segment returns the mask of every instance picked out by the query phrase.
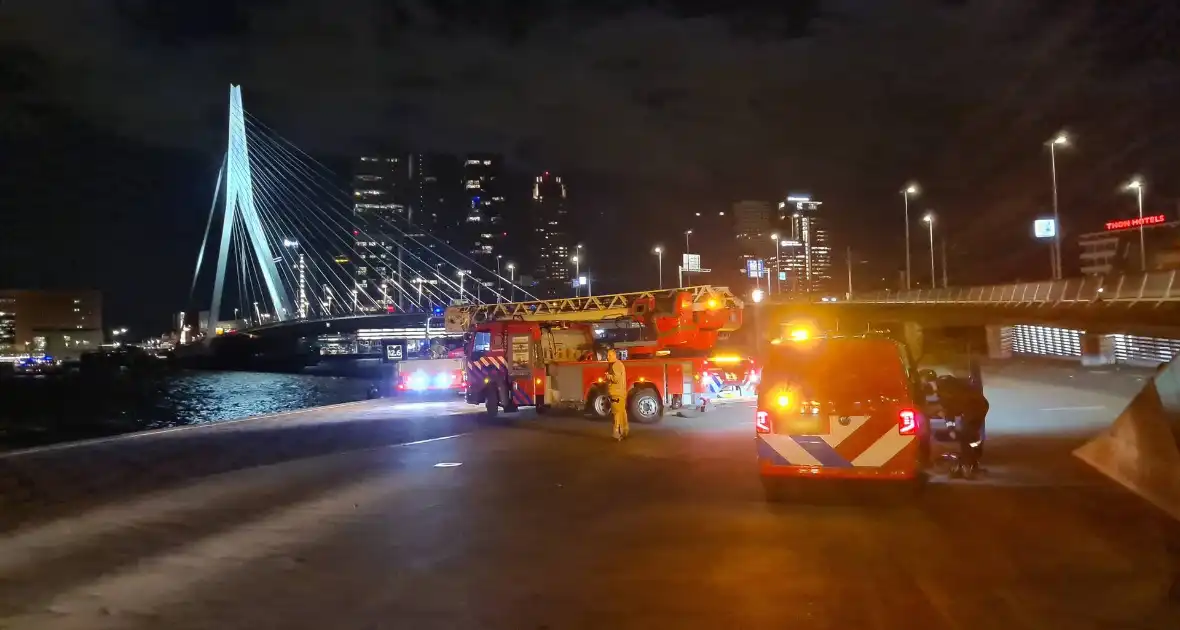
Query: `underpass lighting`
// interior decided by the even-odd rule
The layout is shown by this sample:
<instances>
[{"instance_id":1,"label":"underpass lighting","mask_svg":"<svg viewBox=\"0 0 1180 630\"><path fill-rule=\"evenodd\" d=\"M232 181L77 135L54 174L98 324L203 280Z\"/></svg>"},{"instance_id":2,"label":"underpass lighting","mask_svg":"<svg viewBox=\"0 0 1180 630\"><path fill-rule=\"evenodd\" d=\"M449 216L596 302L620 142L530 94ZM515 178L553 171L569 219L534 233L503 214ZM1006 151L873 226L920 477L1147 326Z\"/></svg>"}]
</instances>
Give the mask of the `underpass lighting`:
<instances>
[{"instance_id":1,"label":"underpass lighting","mask_svg":"<svg viewBox=\"0 0 1180 630\"><path fill-rule=\"evenodd\" d=\"M763 300L765 296L764 292L760 289L754 289L751 294L751 298L755 304L759 304Z\"/></svg>"},{"instance_id":2,"label":"underpass lighting","mask_svg":"<svg viewBox=\"0 0 1180 630\"><path fill-rule=\"evenodd\" d=\"M439 462L433 466L437 468L442 468L457 467L463 464L460 462Z\"/></svg>"}]
</instances>

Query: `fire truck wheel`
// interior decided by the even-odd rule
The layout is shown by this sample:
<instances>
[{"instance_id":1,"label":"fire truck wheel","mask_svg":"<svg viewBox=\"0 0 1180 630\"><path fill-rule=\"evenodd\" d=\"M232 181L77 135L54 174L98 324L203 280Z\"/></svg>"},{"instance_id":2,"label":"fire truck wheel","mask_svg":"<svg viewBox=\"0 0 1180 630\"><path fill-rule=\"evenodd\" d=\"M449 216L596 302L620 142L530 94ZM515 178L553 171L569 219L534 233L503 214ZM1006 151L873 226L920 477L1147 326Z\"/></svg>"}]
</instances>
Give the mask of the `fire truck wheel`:
<instances>
[{"instance_id":1,"label":"fire truck wheel","mask_svg":"<svg viewBox=\"0 0 1180 630\"><path fill-rule=\"evenodd\" d=\"M651 388L641 388L632 393L628 402L628 412L637 422L649 424L659 422L663 415L663 409L658 394Z\"/></svg>"},{"instance_id":2,"label":"fire truck wheel","mask_svg":"<svg viewBox=\"0 0 1180 630\"><path fill-rule=\"evenodd\" d=\"M600 420L604 420L611 417L611 404L609 394L604 390L599 389L591 391L586 404L586 411L595 419Z\"/></svg>"},{"instance_id":3,"label":"fire truck wheel","mask_svg":"<svg viewBox=\"0 0 1180 630\"><path fill-rule=\"evenodd\" d=\"M499 400L498 391L494 388L489 388L486 393L485 398L485 411L488 418L495 418L499 410Z\"/></svg>"}]
</instances>

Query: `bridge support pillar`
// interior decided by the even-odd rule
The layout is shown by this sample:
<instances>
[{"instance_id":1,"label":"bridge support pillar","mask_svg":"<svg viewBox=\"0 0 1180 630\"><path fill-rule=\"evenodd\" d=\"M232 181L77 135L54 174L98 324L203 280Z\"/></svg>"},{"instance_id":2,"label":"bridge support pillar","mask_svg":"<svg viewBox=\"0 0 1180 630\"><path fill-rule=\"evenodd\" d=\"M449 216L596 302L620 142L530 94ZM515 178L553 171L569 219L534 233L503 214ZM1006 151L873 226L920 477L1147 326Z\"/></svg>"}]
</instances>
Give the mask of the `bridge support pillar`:
<instances>
[{"instance_id":1,"label":"bridge support pillar","mask_svg":"<svg viewBox=\"0 0 1180 630\"><path fill-rule=\"evenodd\" d=\"M915 322L907 321L903 323L903 333L905 343L909 350L911 356L916 361L920 361L924 354L924 334L922 326Z\"/></svg>"},{"instance_id":2,"label":"bridge support pillar","mask_svg":"<svg viewBox=\"0 0 1180 630\"><path fill-rule=\"evenodd\" d=\"M998 325L989 325L985 327L988 357L992 359L1007 359L1012 357L1012 329L1010 326Z\"/></svg>"},{"instance_id":3,"label":"bridge support pillar","mask_svg":"<svg viewBox=\"0 0 1180 630\"><path fill-rule=\"evenodd\" d=\"M1081 335L1081 363L1085 366L1097 366L1112 365L1116 363L1116 357L1113 336L1088 332Z\"/></svg>"}]
</instances>

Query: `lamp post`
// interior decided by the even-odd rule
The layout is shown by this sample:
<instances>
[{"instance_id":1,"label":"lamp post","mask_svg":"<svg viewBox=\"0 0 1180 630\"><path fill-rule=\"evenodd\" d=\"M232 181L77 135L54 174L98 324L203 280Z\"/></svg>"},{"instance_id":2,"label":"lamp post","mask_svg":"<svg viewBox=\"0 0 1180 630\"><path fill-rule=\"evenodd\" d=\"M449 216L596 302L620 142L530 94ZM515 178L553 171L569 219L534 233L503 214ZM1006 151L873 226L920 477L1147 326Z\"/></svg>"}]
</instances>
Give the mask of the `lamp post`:
<instances>
[{"instance_id":1,"label":"lamp post","mask_svg":"<svg viewBox=\"0 0 1180 630\"><path fill-rule=\"evenodd\" d=\"M693 233L692 229L684 231L686 245L685 250L686 255L691 253L690 242L690 237ZM690 270L686 268L682 270L682 276L681 285L688 283L688 278Z\"/></svg>"},{"instance_id":2,"label":"lamp post","mask_svg":"<svg viewBox=\"0 0 1180 630\"><path fill-rule=\"evenodd\" d=\"M464 281L465 273L463 269L457 270L457 275L459 279L459 299L461 302L464 298Z\"/></svg>"},{"instance_id":3,"label":"lamp post","mask_svg":"<svg viewBox=\"0 0 1180 630\"><path fill-rule=\"evenodd\" d=\"M751 298L754 304L753 313L753 323L754 333L752 337L752 346L751 351L754 356L758 354L761 331L759 323L759 314L760 310L759 306L765 296L764 292L759 288L755 288L751 293Z\"/></svg>"},{"instance_id":4,"label":"lamp post","mask_svg":"<svg viewBox=\"0 0 1180 630\"><path fill-rule=\"evenodd\" d=\"M911 253L910 230L910 224L908 208L908 202L911 195L915 196L920 193L917 183L910 183L902 191L905 207L905 245L906 249L905 256L906 265L905 272L905 282L907 291L911 288Z\"/></svg>"},{"instance_id":5,"label":"lamp post","mask_svg":"<svg viewBox=\"0 0 1180 630\"><path fill-rule=\"evenodd\" d=\"M1145 188L1145 184L1140 176L1136 176L1124 186L1124 190L1136 192L1137 200L1139 224L1138 230L1139 232L1141 272L1146 273L1146 262L1145 241L1143 216L1143 192Z\"/></svg>"},{"instance_id":6,"label":"lamp post","mask_svg":"<svg viewBox=\"0 0 1180 630\"><path fill-rule=\"evenodd\" d=\"M922 220L928 224L929 232L930 254L931 284L932 288L937 289L937 280L935 266L935 255L933 231L934 222L935 218L933 213L928 211Z\"/></svg>"},{"instance_id":7,"label":"lamp post","mask_svg":"<svg viewBox=\"0 0 1180 630\"><path fill-rule=\"evenodd\" d=\"M508 262L506 267L510 275L510 301L514 301L515 297L515 274L514 276L515 264L512 262Z\"/></svg>"},{"instance_id":8,"label":"lamp post","mask_svg":"<svg viewBox=\"0 0 1180 630\"><path fill-rule=\"evenodd\" d=\"M662 267L662 256L663 250L662 246L655 246L652 252L657 255L658 263L658 275L659 279L658 286L661 290L663 286Z\"/></svg>"},{"instance_id":9,"label":"lamp post","mask_svg":"<svg viewBox=\"0 0 1180 630\"><path fill-rule=\"evenodd\" d=\"M1047 142L1050 150L1051 164L1053 215L1054 216L1053 269L1054 279L1059 279L1063 277L1062 268L1060 235L1061 231L1059 218L1057 180L1055 160L1055 149L1059 146L1065 147L1069 145L1069 138L1064 132L1060 132L1053 138Z\"/></svg>"},{"instance_id":10,"label":"lamp post","mask_svg":"<svg viewBox=\"0 0 1180 630\"><path fill-rule=\"evenodd\" d=\"M571 259L575 266L575 279L574 283L575 287L575 297L580 297L580 255L574 255Z\"/></svg>"},{"instance_id":11,"label":"lamp post","mask_svg":"<svg viewBox=\"0 0 1180 630\"><path fill-rule=\"evenodd\" d=\"M781 243L779 239L779 235L777 232L770 235L775 244L775 285L779 294L781 295L781 282L780 278L781 264Z\"/></svg>"},{"instance_id":12,"label":"lamp post","mask_svg":"<svg viewBox=\"0 0 1180 630\"><path fill-rule=\"evenodd\" d=\"M389 305L388 298L388 284L383 282L380 287L382 294L382 307L386 309Z\"/></svg>"},{"instance_id":13,"label":"lamp post","mask_svg":"<svg viewBox=\"0 0 1180 630\"><path fill-rule=\"evenodd\" d=\"M330 318L331 312L331 308L332 296L330 290L329 284L324 284L322 288L325 297L324 302L325 316Z\"/></svg>"},{"instance_id":14,"label":"lamp post","mask_svg":"<svg viewBox=\"0 0 1180 630\"><path fill-rule=\"evenodd\" d=\"M359 290L354 288L352 291L352 311L355 315L359 309Z\"/></svg>"}]
</instances>

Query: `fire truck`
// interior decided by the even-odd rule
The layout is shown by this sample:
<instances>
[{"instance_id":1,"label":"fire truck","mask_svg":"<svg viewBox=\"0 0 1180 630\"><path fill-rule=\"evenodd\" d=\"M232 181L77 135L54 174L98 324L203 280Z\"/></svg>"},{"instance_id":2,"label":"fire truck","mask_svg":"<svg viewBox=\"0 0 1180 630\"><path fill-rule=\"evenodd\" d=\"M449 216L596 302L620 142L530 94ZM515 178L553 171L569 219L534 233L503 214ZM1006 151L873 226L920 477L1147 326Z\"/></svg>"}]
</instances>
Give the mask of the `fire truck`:
<instances>
[{"instance_id":1,"label":"fire truck","mask_svg":"<svg viewBox=\"0 0 1180 630\"><path fill-rule=\"evenodd\" d=\"M605 382L607 348L614 348L625 363L629 392L626 402L631 418L639 422L658 422L667 408L707 405L707 360L720 334L740 328L743 303L725 287L698 286L683 288L588 297L495 304L450 306L444 314L447 331L466 333L466 402L483 405L491 418L501 409L511 412L525 406L535 406L540 413L555 408L582 410L602 419L610 416L610 403Z\"/></svg>"}]
</instances>

